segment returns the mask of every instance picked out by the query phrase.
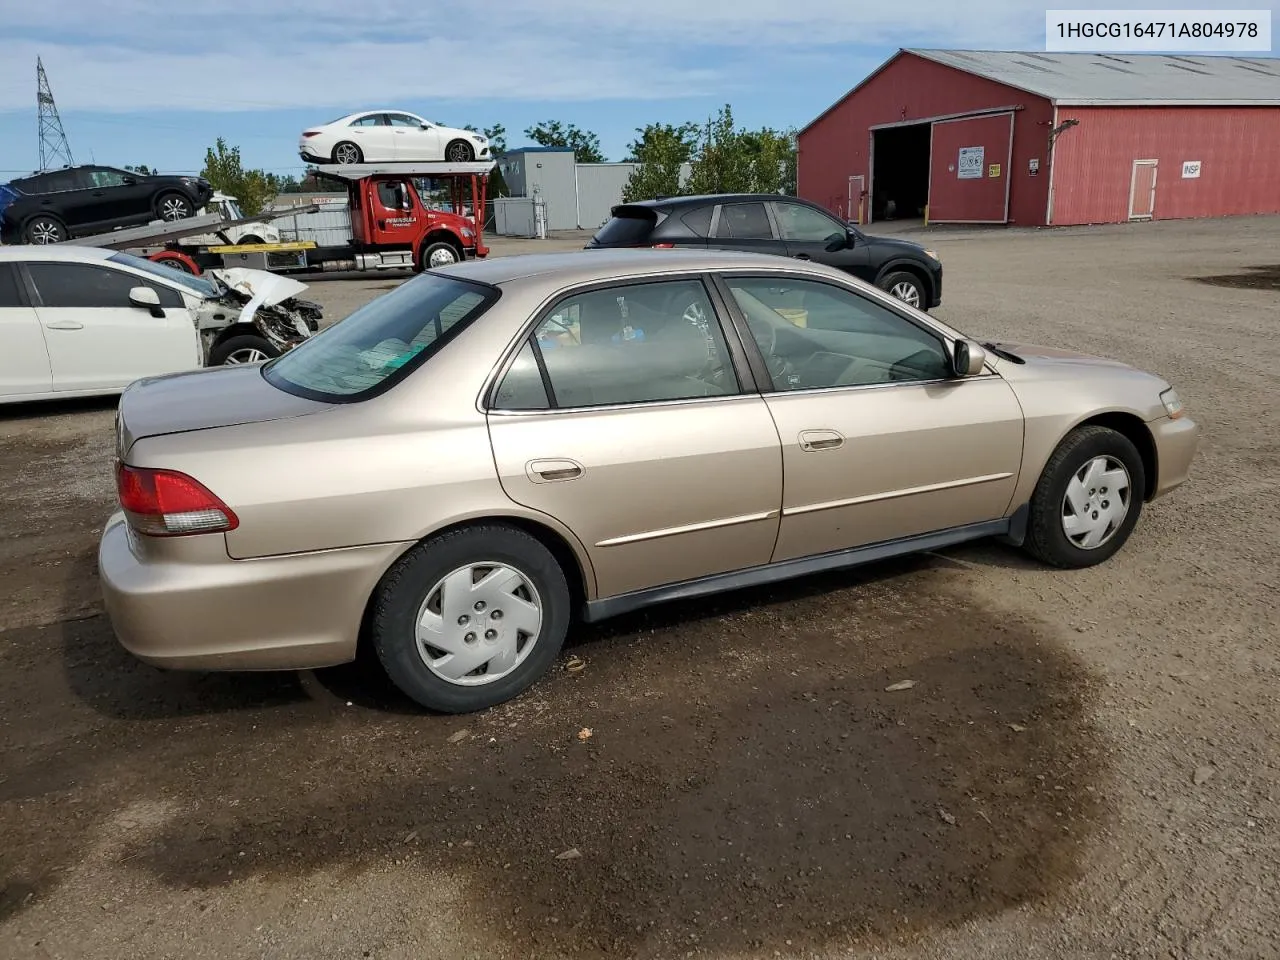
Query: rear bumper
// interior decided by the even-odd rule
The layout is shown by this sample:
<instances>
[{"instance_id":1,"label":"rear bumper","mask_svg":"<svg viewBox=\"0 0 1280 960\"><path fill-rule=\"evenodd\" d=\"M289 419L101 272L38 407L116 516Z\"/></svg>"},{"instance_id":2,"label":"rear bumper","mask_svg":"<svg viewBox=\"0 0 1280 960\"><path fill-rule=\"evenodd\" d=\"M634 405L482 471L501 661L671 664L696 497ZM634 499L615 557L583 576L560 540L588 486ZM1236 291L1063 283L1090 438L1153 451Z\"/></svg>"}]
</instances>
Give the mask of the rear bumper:
<instances>
[{"instance_id":1,"label":"rear bumper","mask_svg":"<svg viewBox=\"0 0 1280 960\"><path fill-rule=\"evenodd\" d=\"M400 554L405 545L387 544L249 560L232 560L227 556L224 537L212 535L166 540L135 538L119 512L109 519L101 538L97 560L106 610L120 643L138 659L156 666L175 669L228 670L311 669L349 661L355 658L359 629L367 602L381 575Z\"/></svg>"},{"instance_id":2,"label":"rear bumper","mask_svg":"<svg viewBox=\"0 0 1280 960\"><path fill-rule=\"evenodd\" d=\"M1201 429L1198 423L1184 416L1175 420L1165 417L1148 424L1156 448L1157 478L1152 499L1159 498L1186 482L1197 450Z\"/></svg>"}]
</instances>

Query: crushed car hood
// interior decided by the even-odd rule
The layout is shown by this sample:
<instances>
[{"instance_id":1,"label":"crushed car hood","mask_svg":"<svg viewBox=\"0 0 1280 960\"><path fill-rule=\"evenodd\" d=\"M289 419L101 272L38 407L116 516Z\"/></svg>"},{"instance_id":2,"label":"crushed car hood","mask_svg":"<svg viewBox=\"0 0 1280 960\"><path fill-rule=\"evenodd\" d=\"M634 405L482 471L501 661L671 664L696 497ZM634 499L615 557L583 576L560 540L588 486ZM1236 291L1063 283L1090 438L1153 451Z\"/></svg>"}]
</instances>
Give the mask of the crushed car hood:
<instances>
[{"instance_id":1,"label":"crushed car hood","mask_svg":"<svg viewBox=\"0 0 1280 960\"><path fill-rule=\"evenodd\" d=\"M307 289L307 285L291 278L261 270L237 267L215 269L207 271L226 286L249 297L258 306L263 305L274 306L298 295Z\"/></svg>"}]
</instances>

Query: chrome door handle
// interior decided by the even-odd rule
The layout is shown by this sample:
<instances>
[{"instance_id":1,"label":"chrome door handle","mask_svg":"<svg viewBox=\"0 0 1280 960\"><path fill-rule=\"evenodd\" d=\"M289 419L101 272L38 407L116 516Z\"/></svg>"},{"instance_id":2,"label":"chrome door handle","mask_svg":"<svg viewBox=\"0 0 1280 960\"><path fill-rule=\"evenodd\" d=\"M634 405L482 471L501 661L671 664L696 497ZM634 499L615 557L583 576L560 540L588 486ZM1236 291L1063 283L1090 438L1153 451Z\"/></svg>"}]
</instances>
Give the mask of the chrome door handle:
<instances>
[{"instance_id":1,"label":"chrome door handle","mask_svg":"<svg viewBox=\"0 0 1280 960\"><path fill-rule=\"evenodd\" d=\"M844 444L844 437L835 430L807 430L801 432L799 436L799 444L802 450L809 452L817 452L822 450L838 448Z\"/></svg>"},{"instance_id":2,"label":"chrome door handle","mask_svg":"<svg viewBox=\"0 0 1280 960\"><path fill-rule=\"evenodd\" d=\"M70 320L61 320L52 322L45 323L46 328L54 330L76 330L83 329L85 324Z\"/></svg>"},{"instance_id":3,"label":"chrome door handle","mask_svg":"<svg viewBox=\"0 0 1280 960\"><path fill-rule=\"evenodd\" d=\"M532 482L541 483L571 480L581 476L584 472L583 466L575 461L567 459L556 459L554 460L540 460L532 461L527 465L526 474Z\"/></svg>"}]
</instances>

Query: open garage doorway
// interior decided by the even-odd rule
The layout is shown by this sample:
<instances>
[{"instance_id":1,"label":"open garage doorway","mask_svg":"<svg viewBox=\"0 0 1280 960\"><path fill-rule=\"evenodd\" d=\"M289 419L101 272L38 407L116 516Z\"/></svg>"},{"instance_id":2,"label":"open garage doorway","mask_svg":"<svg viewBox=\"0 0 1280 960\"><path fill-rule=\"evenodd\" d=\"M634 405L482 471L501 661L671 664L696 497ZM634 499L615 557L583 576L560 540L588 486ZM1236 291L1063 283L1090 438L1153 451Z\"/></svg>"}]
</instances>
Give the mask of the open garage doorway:
<instances>
[{"instance_id":1,"label":"open garage doorway","mask_svg":"<svg viewBox=\"0 0 1280 960\"><path fill-rule=\"evenodd\" d=\"M871 221L892 220L896 221L922 219L929 199L929 178L931 143L931 123L921 123L875 128L871 131L872 178L871 197Z\"/></svg>"}]
</instances>

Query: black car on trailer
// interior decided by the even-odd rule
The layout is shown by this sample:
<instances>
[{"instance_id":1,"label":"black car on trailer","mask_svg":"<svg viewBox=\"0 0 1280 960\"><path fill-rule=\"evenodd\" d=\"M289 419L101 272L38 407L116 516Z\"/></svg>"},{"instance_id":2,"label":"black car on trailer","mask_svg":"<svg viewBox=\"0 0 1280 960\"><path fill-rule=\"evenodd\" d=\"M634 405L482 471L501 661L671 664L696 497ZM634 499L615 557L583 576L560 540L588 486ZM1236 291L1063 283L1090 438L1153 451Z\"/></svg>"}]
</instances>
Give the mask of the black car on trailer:
<instances>
[{"instance_id":1,"label":"black car on trailer","mask_svg":"<svg viewBox=\"0 0 1280 960\"><path fill-rule=\"evenodd\" d=\"M912 306L925 310L941 304L942 265L935 252L908 240L866 234L849 222L837 219L820 206L798 198L769 194L725 194L719 195L683 196L626 203L611 208L611 217L595 234L585 249L628 247L686 247L739 250L793 257L832 265L885 290Z\"/></svg>"},{"instance_id":2,"label":"black car on trailer","mask_svg":"<svg viewBox=\"0 0 1280 960\"><path fill-rule=\"evenodd\" d=\"M79 165L44 171L12 180L0 190L0 242L38 244L55 243L125 227L140 226L156 220L172 221L190 218L211 200L214 190L205 178L192 176L150 175L98 165Z\"/></svg>"}]
</instances>

